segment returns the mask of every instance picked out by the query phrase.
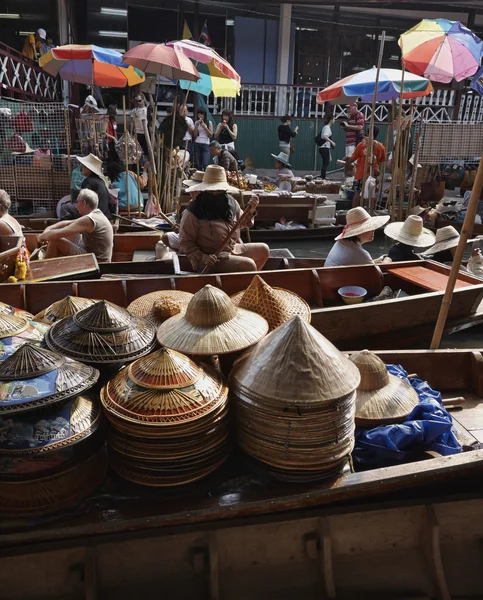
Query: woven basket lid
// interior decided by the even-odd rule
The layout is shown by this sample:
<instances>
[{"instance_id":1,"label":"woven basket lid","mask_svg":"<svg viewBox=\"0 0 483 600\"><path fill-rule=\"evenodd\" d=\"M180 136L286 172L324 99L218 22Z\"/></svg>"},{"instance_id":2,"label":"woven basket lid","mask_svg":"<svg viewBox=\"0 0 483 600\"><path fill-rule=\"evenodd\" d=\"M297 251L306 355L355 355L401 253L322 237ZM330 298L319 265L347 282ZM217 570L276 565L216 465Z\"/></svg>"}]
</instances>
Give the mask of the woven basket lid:
<instances>
[{"instance_id":1,"label":"woven basket lid","mask_svg":"<svg viewBox=\"0 0 483 600\"><path fill-rule=\"evenodd\" d=\"M212 368L199 366L187 357L175 351L164 348L138 360L115 376L102 390L101 399L104 407L108 413L112 413L124 420L152 425L174 425L199 419L211 412L227 400L228 388L220 374Z\"/></svg>"},{"instance_id":2,"label":"woven basket lid","mask_svg":"<svg viewBox=\"0 0 483 600\"><path fill-rule=\"evenodd\" d=\"M269 324L270 332L297 314L305 321L310 323L311 317L311 313L309 305L298 295L290 291L280 288L273 288L266 283L258 274L252 280L249 286L245 291L237 293L231 297L235 305L245 309L253 311L265 318Z\"/></svg>"},{"instance_id":3,"label":"woven basket lid","mask_svg":"<svg viewBox=\"0 0 483 600\"><path fill-rule=\"evenodd\" d=\"M361 380L356 393L356 423L367 425L387 424L400 421L407 417L418 404L419 398L415 389L405 381L388 373L386 366L378 356L368 350L364 350L354 354L350 358L360 371Z\"/></svg>"},{"instance_id":4,"label":"woven basket lid","mask_svg":"<svg viewBox=\"0 0 483 600\"><path fill-rule=\"evenodd\" d=\"M63 299L53 303L35 316L35 320L51 324L65 317L73 315L82 310L94 304L94 300L80 297L67 296Z\"/></svg>"},{"instance_id":5,"label":"woven basket lid","mask_svg":"<svg viewBox=\"0 0 483 600\"><path fill-rule=\"evenodd\" d=\"M21 333L27 329L29 324L27 318L15 314L13 315L0 314L0 339L15 336Z\"/></svg>"},{"instance_id":6,"label":"woven basket lid","mask_svg":"<svg viewBox=\"0 0 483 600\"><path fill-rule=\"evenodd\" d=\"M160 344L181 352L193 355L206 355L223 354L243 350L256 343L265 336L268 331L268 323L264 318L253 312L236 307L227 294L221 290L210 285L206 285L193 296L185 313L173 317L164 322L158 329L157 337Z\"/></svg>"},{"instance_id":7,"label":"woven basket lid","mask_svg":"<svg viewBox=\"0 0 483 600\"><path fill-rule=\"evenodd\" d=\"M98 429L101 419L101 410L98 402L87 396L78 396L66 402L50 407L44 410L21 413L14 415L0 415L0 429L2 433L0 440L0 455L36 455L58 450L74 445L90 436Z\"/></svg>"},{"instance_id":8,"label":"woven basket lid","mask_svg":"<svg viewBox=\"0 0 483 600\"><path fill-rule=\"evenodd\" d=\"M0 302L0 315L2 314L11 315L16 314L17 316L21 316L29 320L33 320L34 318L32 314L27 312L16 308L6 303Z\"/></svg>"},{"instance_id":9,"label":"woven basket lid","mask_svg":"<svg viewBox=\"0 0 483 600\"><path fill-rule=\"evenodd\" d=\"M162 290L147 294L136 299L127 308L128 311L136 316L146 318L157 327L169 318L178 314L184 313L193 295L191 293L175 290Z\"/></svg>"},{"instance_id":10,"label":"woven basket lid","mask_svg":"<svg viewBox=\"0 0 483 600\"><path fill-rule=\"evenodd\" d=\"M68 398L81 393L93 386L99 377L99 373L96 369L78 362L70 360L58 354L30 343L26 343L19 348L10 356L0 363L0 414L8 413L39 408Z\"/></svg>"},{"instance_id":11,"label":"woven basket lid","mask_svg":"<svg viewBox=\"0 0 483 600\"><path fill-rule=\"evenodd\" d=\"M236 361L230 377L235 391L257 400L261 403L266 402L279 405L315 405L349 395L357 388L360 378L358 370L352 362L347 358L321 334L299 316L295 316L272 332L248 353Z\"/></svg>"},{"instance_id":12,"label":"woven basket lid","mask_svg":"<svg viewBox=\"0 0 483 600\"><path fill-rule=\"evenodd\" d=\"M45 340L49 348L77 360L89 363L103 363L116 364L131 361L150 352L155 342L155 327L146 320L133 316L126 310L109 302L103 300L96 303L71 316L54 323L46 335Z\"/></svg>"}]
</instances>

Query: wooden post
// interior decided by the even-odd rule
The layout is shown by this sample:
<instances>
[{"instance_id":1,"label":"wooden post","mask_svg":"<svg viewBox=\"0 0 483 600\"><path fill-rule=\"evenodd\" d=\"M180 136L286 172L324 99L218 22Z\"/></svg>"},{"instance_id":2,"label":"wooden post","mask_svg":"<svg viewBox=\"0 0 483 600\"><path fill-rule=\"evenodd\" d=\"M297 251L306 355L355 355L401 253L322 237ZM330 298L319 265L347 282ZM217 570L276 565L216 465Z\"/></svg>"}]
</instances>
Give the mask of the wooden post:
<instances>
[{"instance_id":1,"label":"wooden post","mask_svg":"<svg viewBox=\"0 0 483 600\"><path fill-rule=\"evenodd\" d=\"M128 181L129 171L128 143L127 119L126 110L126 99L123 95L123 109L124 131L125 157L125 162L126 184L126 195L127 199L128 215L130 215L130 197Z\"/></svg>"},{"instance_id":2,"label":"wooden post","mask_svg":"<svg viewBox=\"0 0 483 600\"><path fill-rule=\"evenodd\" d=\"M141 197L140 180L140 174L139 161L136 161L137 186L137 192L138 214L139 219L141 216L141 200L140 195ZM135 137L136 147L138 142L137 133L135 133ZM129 183L127 180L127 185L129 185Z\"/></svg>"},{"instance_id":3,"label":"wooden post","mask_svg":"<svg viewBox=\"0 0 483 600\"><path fill-rule=\"evenodd\" d=\"M462 227L459 241L454 258L438 318L430 347L432 349L438 349L440 344L453 295L455 285L466 246L466 243L473 228L479 200L483 186L483 157L482 155L473 186L465 218Z\"/></svg>"}]
</instances>

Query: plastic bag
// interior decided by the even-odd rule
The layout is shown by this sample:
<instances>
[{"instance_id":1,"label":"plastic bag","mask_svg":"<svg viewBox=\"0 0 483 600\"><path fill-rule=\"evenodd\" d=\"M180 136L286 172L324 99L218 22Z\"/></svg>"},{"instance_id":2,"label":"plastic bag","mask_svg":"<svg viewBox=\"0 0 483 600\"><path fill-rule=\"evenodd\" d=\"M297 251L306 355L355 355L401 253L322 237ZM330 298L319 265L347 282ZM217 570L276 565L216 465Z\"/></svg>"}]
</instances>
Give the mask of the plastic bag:
<instances>
[{"instance_id":1,"label":"plastic bag","mask_svg":"<svg viewBox=\"0 0 483 600\"><path fill-rule=\"evenodd\" d=\"M399 365L387 365L389 373L407 381L417 392L419 396L419 403L405 421L400 424L382 426L370 429L356 427L355 444L353 455L354 463L360 468L376 468L421 459L422 452L433 451L445 456L461 452L462 448L457 438L453 425L451 416L443 407L441 394L430 387L428 383L416 378L407 379L407 372Z\"/></svg>"},{"instance_id":2,"label":"plastic bag","mask_svg":"<svg viewBox=\"0 0 483 600\"><path fill-rule=\"evenodd\" d=\"M138 141L136 145L136 139L127 132L127 136L128 158L129 164L134 164L141 160L143 155L143 151ZM118 154L121 158L121 160L125 161L125 137L123 134L115 144L115 148Z\"/></svg>"}]
</instances>

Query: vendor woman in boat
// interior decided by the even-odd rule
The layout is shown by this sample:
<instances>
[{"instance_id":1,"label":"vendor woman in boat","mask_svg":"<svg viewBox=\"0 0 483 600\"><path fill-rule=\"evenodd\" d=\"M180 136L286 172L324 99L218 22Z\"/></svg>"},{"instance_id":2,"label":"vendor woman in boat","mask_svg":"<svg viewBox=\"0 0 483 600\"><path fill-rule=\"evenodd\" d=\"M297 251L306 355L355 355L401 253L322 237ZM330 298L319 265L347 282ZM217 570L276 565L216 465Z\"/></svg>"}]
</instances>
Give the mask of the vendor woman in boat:
<instances>
[{"instance_id":1,"label":"vendor woman in boat","mask_svg":"<svg viewBox=\"0 0 483 600\"><path fill-rule=\"evenodd\" d=\"M446 226L436 231L435 244L423 253L423 258L430 258L435 261L451 265L453 262L457 247L459 243L460 236L458 231L452 226ZM475 241L471 239L466 242L468 243Z\"/></svg>"},{"instance_id":2,"label":"vendor woman in boat","mask_svg":"<svg viewBox=\"0 0 483 600\"><path fill-rule=\"evenodd\" d=\"M213 272L236 272L261 270L269 256L269 247L265 244L259 243L245 244L241 243L239 229L234 233L229 243L221 255L217 258L216 253L219 249L233 224L241 216L242 211L236 200L230 196L228 192L239 193L238 188L233 188L227 183L226 172L221 166L209 165L205 172L203 182L190 188L190 193L199 192L196 198L191 202L183 213L179 231L180 252L187 255L195 271L201 271L207 266L211 268Z\"/></svg>"},{"instance_id":3,"label":"vendor woman in boat","mask_svg":"<svg viewBox=\"0 0 483 600\"><path fill-rule=\"evenodd\" d=\"M9 210L11 206L11 200L9 194L4 190L0 188L0 235L5 236L22 236L22 227L14 217L9 214Z\"/></svg>"},{"instance_id":4,"label":"vendor woman in boat","mask_svg":"<svg viewBox=\"0 0 483 600\"><path fill-rule=\"evenodd\" d=\"M76 204L80 217L74 220L62 221L48 227L37 237L40 244L47 243L46 258L53 258L61 256L70 256L89 253L94 253L99 262L110 262L112 257L113 243L113 230L110 222L98 207L98 195L91 190L84 189L79 192ZM81 236L81 241L77 244L70 240L75 236Z\"/></svg>"},{"instance_id":5,"label":"vendor woman in boat","mask_svg":"<svg viewBox=\"0 0 483 600\"><path fill-rule=\"evenodd\" d=\"M426 248L435 243L435 236L433 232L423 227L423 219L419 216L415 215L411 215L403 222L398 222L390 223L385 227L384 234L396 242L389 251L388 256L393 262L404 261L420 260L420 257L416 254L415 250Z\"/></svg>"},{"instance_id":6,"label":"vendor woman in boat","mask_svg":"<svg viewBox=\"0 0 483 600\"><path fill-rule=\"evenodd\" d=\"M112 188L119 190L118 197L118 207L119 211L126 211L128 206L127 197L129 188L129 204L131 210L137 210L139 201L142 211L144 201L141 190L145 185L144 177L138 179L137 175L129 170L127 178L126 176L126 169L120 162L113 160L107 164L106 171L111 184Z\"/></svg>"},{"instance_id":7,"label":"vendor woman in boat","mask_svg":"<svg viewBox=\"0 0 483 600\"><path fill-rule=\"evenodd\" d=\"M375 230L386 224L390 218L389 216L379 216L371 217L363 207L357 207L347 211L347 223L340 235L335 238L336 242L330 251L325 262L325 267L358 265L369 264L374 264L374 261L369 253L361 245L373 241Z\"/></svg>"}]
</instances>

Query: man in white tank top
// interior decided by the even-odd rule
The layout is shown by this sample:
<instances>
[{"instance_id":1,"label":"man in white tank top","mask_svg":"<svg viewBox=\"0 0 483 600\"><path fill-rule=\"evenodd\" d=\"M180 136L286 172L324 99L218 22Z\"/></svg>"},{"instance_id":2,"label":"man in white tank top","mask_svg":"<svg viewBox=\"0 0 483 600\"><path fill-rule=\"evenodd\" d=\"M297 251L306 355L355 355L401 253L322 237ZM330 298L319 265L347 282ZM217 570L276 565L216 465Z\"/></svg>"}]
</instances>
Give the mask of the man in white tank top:
<instances>
[{"instance_id":1,"label":"man in white tank top","mask_svg":"<svg viewBox=\"0 0 483 600\"><path fill-rule=\"evenodd\" d=\"M99 262L110 262L112 257L113 243L113 232L112 225L103 213L98 208L98 196L94 191L87 189L82 189L77 197L76 205L81 217L72 221L62 221L46 228L43 233L38 236L39 243L48 242L46 258L52 258L60 256L69 256L90 253L94 253ZM82 238L81 244L76 244L66 238L81 234Z\"/></svg>"},{"instance_id":2,"label":"man in white tank top","mask_svg":"<svg viewBox=\"0 0 483 600\"><path fill-rule=\"evenodd\" d=\"M22 228L15 218L8 214L8 212L11 206L11 200L9 194L4 190L0 188L0 235L10 236L11 235L18 236L22 235Z\"/></svg>"}]
</instances>

